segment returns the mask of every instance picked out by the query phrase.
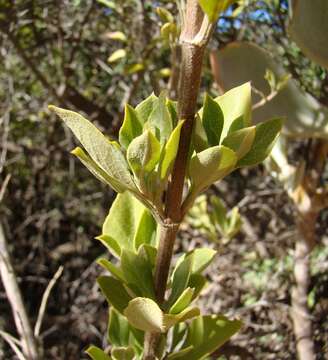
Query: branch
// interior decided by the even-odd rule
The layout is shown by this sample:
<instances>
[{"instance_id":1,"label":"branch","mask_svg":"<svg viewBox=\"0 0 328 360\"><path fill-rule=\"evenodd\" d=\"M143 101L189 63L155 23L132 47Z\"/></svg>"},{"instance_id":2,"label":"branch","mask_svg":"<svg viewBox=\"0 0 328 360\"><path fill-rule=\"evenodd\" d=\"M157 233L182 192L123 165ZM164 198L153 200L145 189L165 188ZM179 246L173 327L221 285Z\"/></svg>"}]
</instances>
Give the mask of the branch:
<instances>
[{"instance_id":1,"label":"branch","mask_svg":"<svg viewBox=\"0 0 328 360\"><path fill-rule=\"evenodd\" d=\"M26 358L30 360L35 360L39 359L37 342L33 334L30 322L24 305L23 300L17 281L11 261L9 252L2 225L0 222L0 273L6 294L10 303L12 310L17 331L21 339L22 349Z\"/></svg>"}]
</instances>

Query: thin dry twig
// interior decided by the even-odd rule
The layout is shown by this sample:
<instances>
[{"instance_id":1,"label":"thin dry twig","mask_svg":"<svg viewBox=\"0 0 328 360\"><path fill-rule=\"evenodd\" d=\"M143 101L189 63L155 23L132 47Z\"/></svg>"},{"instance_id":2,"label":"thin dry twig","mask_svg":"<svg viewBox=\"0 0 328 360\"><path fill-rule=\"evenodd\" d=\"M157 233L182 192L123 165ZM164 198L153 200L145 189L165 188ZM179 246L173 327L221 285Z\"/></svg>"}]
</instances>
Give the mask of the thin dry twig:
<instances>
[{"instance_id":1,"label":"thin dry twig","mask_svg":"<svg viewBox=\"0 0 328 360\"><path fill-rule=\"evenodd\" d=\"M20 360L26 360L26 358L25 357L21 351L18 346L22 346L21 345L20 341L8 333L4 331L0 330L0 336L5 340L15 353L19 359Z\"/></svg>"},{"instance_id":2,"label":"thin dry twig","mask_svg":"<svg viewBox=\"0 0 328 360\"><path fill-rule=\"evenodd\" d=\"M42 297L41 305L40 306L37 319L34 330L34 335L36 338L39 337L43 319L45 312L48 300L50 294L52 289L55 285L60 276L62 275L64 268L63 266L60 266L49 283Z\"/></svg>"}]
</instances>

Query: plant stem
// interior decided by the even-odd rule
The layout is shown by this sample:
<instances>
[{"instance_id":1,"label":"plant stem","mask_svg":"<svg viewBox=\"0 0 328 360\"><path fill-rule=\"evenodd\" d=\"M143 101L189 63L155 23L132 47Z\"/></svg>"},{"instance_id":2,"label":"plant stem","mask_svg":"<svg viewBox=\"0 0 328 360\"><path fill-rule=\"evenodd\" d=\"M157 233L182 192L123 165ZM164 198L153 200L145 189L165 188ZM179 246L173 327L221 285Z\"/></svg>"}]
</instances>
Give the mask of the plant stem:
<instances>
[{"instance_id":1,"label":"plant stem","mask_svg":"<svg viewBox=\"0 0 328 360\"><path fill-rule=\"evenodd\" d=\"M211 31L211 26L208 22L198 4L198 0L188 0L186 6L185 20L180 38L182 58L178 99L178 106L179 120L186 120L181 131L179 147L172 174L171 180L168 185L165 209L165 214L166 218L160 229L160 240L155 270L155 289L158 303L161 305L165 299L165 294L174 245L176 237L183 215L181 210L181 206L189 151L201 78L202 64L206 45L210 37ZM160 334L156 333L149 333L145 335L144 360L152 360L156 358L156 351L160 338Z\"/></svg>"}]
</instances>

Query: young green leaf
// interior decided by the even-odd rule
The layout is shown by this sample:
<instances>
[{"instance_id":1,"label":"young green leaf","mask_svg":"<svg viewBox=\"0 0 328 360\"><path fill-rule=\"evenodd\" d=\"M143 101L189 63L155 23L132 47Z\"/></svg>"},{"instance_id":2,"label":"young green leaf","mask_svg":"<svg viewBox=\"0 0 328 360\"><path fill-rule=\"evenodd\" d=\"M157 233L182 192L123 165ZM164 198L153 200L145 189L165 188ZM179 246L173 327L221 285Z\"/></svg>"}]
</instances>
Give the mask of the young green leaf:
<instances>
[{"instance_id":1,"label":"young green leaf","mask_svg":"<svg viewBox=\"0 0 328 360\"><path fill-rule=\"evenodd\" d=\"M223 345L228 340L241 328L242 324L239 320L229 320L225 317L220 315L212 315L208 316L200 316L193 320L190 325L188 334L185 342L183 348L193 345L193 349L184 356L179 359L183 360L198 360L203 359Z\"/></svg>"},{"instance_id":2,"label":"young green leaf","mask_svg":"<svg viewBox=\"0 0 328 360\"><path fill-rule=\"evenodd\" d=\"M257 127L253 126L252 127L248 127L240 130L235 131L227 135L227 137L223 140L222 145L227 147L231 149L235 152L238 159L240 159L244 157L250 150L253 144L255 137L256 132L256 128Z\"/></svg>"},{"instance_id":3,"label":"young green leaf","mask_svg":"<svg viewBox=\"0 0 328 360\"><path fill-rule=\"evenodd\" d=\"M111 353L113 360L133 360L135 355L134 349L130 346L126 347L113 347Z\"/></svg>"},{"instance_id":4,"label":"young green leaf","mask_svg":"<svg viewBox=\"0 0 328 360\"><path fill-rule=\"evenodd\" d=\"M183 356L184 356L190 351L193 349L193 346L189 346L189 347L183 349L179 351L172 353L167 356L167 360L174 360L179 359Z\"/></svg>"},{"instance_id":5,"label":"young green leaf","mask_svg":"<svg viewBox=\"0 0 328 360\"><path fill-rule=\"evenodd\" d=\"M216 98L215 100L219 105L223 113L224 117L224 124L221 136L222 140L226 137L228 133L230 128L235 120L239 118L243 120L243 127L247 127L251 125L251 86L249 82L248 82L240 86L234 88L230 90L223 95ZM240 125L236 127L240 130Z\"/></svg>"},{"instance_id":6,"label":"young green leaf","mask_svg":"<svg viewBox=\"0 0 328 360\"><path fill-rule=\"evenodd\" d=\"M97 263L110 273L118 280L122 282L126 282L125 281L123 273L120 268L117 267L111 263L111 262L104 258L102 258L97 260Z\"/></svg>"},{"instance_id":7,"label":"young green leaf","mask_svg":"<svg viewBox=\"0 0 328 360\"><path fill-rule=\"evenodd\" d=\"M120 257L121 252L121 248L117 241L110 236L108 235L103 234L99 236L95 238L95 239L100 241L109 251L111 254L118 258Z\"/></svg>"},{"instance_id":8,"label":"young green leaf","mask_svg":"<svg viewBox=\"0 0 328 360\"><path fill-rule=\"evenodd\" d=\"M160 143L152 133L147 129L143 134L133 139L129 146L127 150L127 158L130 166L134 173L137 178L141 176L145 173L148 173L152 171L158 162L160 157Z\"/></svg>"},{"instance_id":9,"label":"young green leaf","mask_svg":"<svg viewBox=\"0 0 328 360\"><path fill-rule=\"evenodd\" d=\"M215 256L217 253L217 251L210 248L199 248L201 249L197 249L193 250L193 261L192 272L193 274L198 273L200 273L206 269L213 260ZM186 255L189 256L191 255Z\"/></svg>"},{"instance_id":10,"label":"young green leaf","mask_svg":"<svg viewBox=\"0 0 328 360\"><path fill-rule=\"evenodd\" d=\"M110 176L92 160L92 158L79 147L76 147L75 149L71 151L72 154L76 156L89 171L98 179L104 183L112 187L117 193L123 192L128 188L126 187L118 181Z\"/></svg>"},{"instance_id":11,"label":"young green leaf","mask_svg":"<svg viewBox=\"0 0 328 360\"><path fill-rule=\"evenodd\" d=\"M189 278L192 271L193 261L193 253L189 256L184 258L181 262L177 264L173 272L172 279L172 290L170 296L168 300L167 307L170 308L178 299L183 292L188 286Z\"/></svg>"},{"instance_id":12,"label":"young green leaf","mask_svg":"<svg viewBox=\"0 0 328 360\"><path fill-rule=\"evenodd\" d=\"M163 325L164 323L164 331L166 331L171 327L177 324L185 321L200 315L200 309L197 307L188 307L178 314L164 314Z\"/></svg>"},{"instance_id":13,"label":"young green leaf","mask_svg":"<svg viewBox=\"0 0 328 360\"><path fill-rule=\"evenodd\" d=\"M217 181L221 179L233 170L237 161L237 157L234 151L224 146L214 146L194 155L191 159L189 167L189 175L191 179L193 194L196 194L204 190Z\"/></svg>"},{"instance_id":14,"label":"young green leaf","mask_svg":"<svg viewBox=\"0 0 328 360\"><path fill-rule=\"evenodd\" d=\"M130 301L128 305L124 311L124 314L127 318L130 324L136 328L144 331L155 332L161 332L164 330L163 319L163 312L156 303L156 302L148 298L138 297Z\"/></svg>"},{"instance_id":15,"label":"young green leaf","mask_svg":"<svg viewBox=\"0 0 328 360\"><path fill-rule=\"evenodd\" d=\"M188 285L188 287L190 287L194 289L192 300L196 299L206 284L207 283L206 278L202 275L198 273L193 273L195 274L191 274Z\"/></svg>"},{"instance_id":16,"label":"young green leaf","mask_svg":"<svg viewBox=\"0 0 328 360\"><path fill-rule=\"evenodd\" d=\"M215 22L220 13L224 12L231 4L237 1L238 0L199 0L199 3L201 7L208 17L210 22Z\"/></svg>"},{"instance_id":17,"label":"young green leaf","mask_svg":"<svg viewBox=\"0 0 328 360\"><path fill-rule=\"evenodd\" d=\"M162 147L166 143L172 131L172 122L170 114L166 105L166 100L165 95L166 94L162 93L154 104L153 109L149 117L148 123L149 127L155 129L155 134Z\"/></svg>"},{"instance_id":18,"label":"young green leaf","mask_svg":"<svg viewBox=\"0 0 328 360\"><path fill-rule=\"evenodd\" d=\"M122 313L127 306L131 298L120 281L108 276L100 276L97 280L102 292L109 303L117 310Z\"/></svg>"},{"instance_id":19,"label":"young green leaf","mask_svg":"<svg viewBox=\"0 0 328 360\"><path fill-rule=\"evenodd\" d=\"M134 240L135 234L141 219L145 211L149 211L134 197L129 192L125 192L117 195L104 222L102 230L102 235L99 239L102 240L107 240L102 236L106 235L115 240L116 243L119 244L120 248L130 249L132 251L136 251Z\"/></svg>"},{"instance_id":20,"label":"young green leaf","mask_svg":"<svg viewBox=\"0 0 328 360\"><path fill-rule=\"evenodd\" d=\"M146 209L145 209L140 217L140 219L136 229L135 235L133 240L135 249L138 250L141 245L145 244L152 245L156 245L156 240L157 224L154 218L150 212Z\"/></svg>"},{"instance_id":21,"label":"young green leaf","mask_svg":"<svg viewBox=\"0 0 328 360\"><path fill-rule=\"evenodd\" d=\"M175 128L171 134L163 150L163 159L160 166L160 176L161 180L162 180L166 179L170 172L174 163L177 153L179 144L181 129L183 125L184 121L181 121Z\"/></svg>"},{"instance_id":22,"label":"young green leaf","mask_svg":"<svg viewBox=\"0 0 328 360\"><path fill-rule=\"evenodd\" d=\"M125 111L124 120L119 132L119 141L122 146L126 149L127 149L130 143L142 133L142 126L139 120L139 118L135 109L133 109L130 105L126 104L125 109Z\"/></svg>"},{"instance_id":23,"label":"young green leaf","mask_svg":"<svg viewBox=\"0 0 328 360\"><path fill-rule=\"evenodd\" d=\"M189 306L192 300L194 292L194 289L193 289L189 287L187 288L186 288L169 310L169 313L172 314L177 314L181 312L187 307Z\"/></svg>"},{"instance_id":24,"label":"young green leaf","mask_svg":"<svg viewBox=\"0 0 328 360\"><path fill-rule=\"evenodd\" d=\"M220 141L221 133L223 129L224 119L222 111L220 107L216 101L212 99L209 95L206 94L202 114L202 123L204 127L207 137L209 146L219 145Z\"/></svg>"},{"instance_id":25,"label":"young green leaf","mask_svg":"<svg viewBox=\"0 0 328 360\"><path fill-rule=\"evenodd\" d=\"M138 254L135 253L124 248L121 255L121 268L128 285L132 285L139 290L139 295L151 298L155 298L155 294L153 282L152 268L147 256L143 251L139 250Z\"/></svg>"},{"instance_id":26,"label":"young green leaf","mask_svg":"<svg viewBox=\"0 0 328 360\"><path fill-rule=\"evenodd\" d=\"M65 123L71 130L84 147L90 156L96 164L112 178L114 178L121 186L134 191L137 191L131 175L128 169L128 165L122 153L115 144L111 143L95 126L78 113L53 106L49 106L49 109L55 112Z\"/></svg>"},{"instance_id":27,"label":"young green leaf","mask_svg":"<svg viewBox=\"0 0 328 360\"><path fill-rule=\"evenodd\" d=\"M263 161L270 153L278 137L282 127L282 119L277 118L258 124L256 127L256 132L254 141L252 146L250 150L246 155L246 156L239 160L237 164L238 167L251 166L255 165Z\"/></svg>"},{"instance_id":28,"label":"young green leaf","mask_svg":"<svg viewBox=\"0 0 328 360\"><path fill-rule=\"evenodd\" d=\"M208 142L208 138L203 125L199 114L196 114L196 118L194 124L193 135L192 139L193 143L193 147L194 149L197 153L202 151L208 148L209 146Z\"/></svg>"},{"instance_id":29,"label":"young green leaf","mask_svg":"<svg viewBox=\"0 0 328 360\"><path fill-rule=\"evenodd\" d=\"M86 353L90 356L92 360L112 360L112 358L108 355L101 349L97 347L92 345L86 351Z\"/></svg>"},{"instance_id":30,"label":"young green leaf","mask_svg":"<svg viewBox=\"0 0 328 360\"><path fill-rule=\"evenodd\" d=\"M138 116L140 123L143 125L148 122L150 115L152 112L154 107L158 100L158 97L156 96L152 93L152 94L136 106L135 110Z\"/></svg>"},{"instance_id":31,"label":"young green leaf","mask_svg":"<svg viewBox=\"0 0 328 360\"><path fill-rule=\"evenodd\" d=\"M110 342L113 346L120 347L124 347L129 345L129 334L130 336L129 324L125 318L112 307L110 309L109 319L108 332L108 338Z\"/></svg>"}]
</instances>

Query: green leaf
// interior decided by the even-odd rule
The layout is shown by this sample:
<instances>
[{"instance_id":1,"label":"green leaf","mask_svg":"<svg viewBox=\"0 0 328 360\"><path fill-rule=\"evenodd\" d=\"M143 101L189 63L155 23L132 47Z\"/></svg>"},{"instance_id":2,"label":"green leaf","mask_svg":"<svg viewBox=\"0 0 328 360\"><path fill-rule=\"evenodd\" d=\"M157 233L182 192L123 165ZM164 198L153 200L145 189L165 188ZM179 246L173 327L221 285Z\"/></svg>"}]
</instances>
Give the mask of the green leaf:
<instances>
[{"instance_id":1,"label":"green leaf","mask_svg":"<svg viewBox=\"0 0 328 360\"><path fill-rule=\"evenodd\" d=\"M97 347L92 345L86 351L86 353L92 358L90 359L97 360L112 360L112 358L108 355L101 349Z\"/></svg>"},{"instance_id":2,"label":"green leaf","mask_svg":"<svg viewBox=\"0 0 328 360\"><path fill-rule=\"evenodd\" d=\"M210 201L214 211L212 213L212 217L215 223L219 225L221 229L225 229L227 222L227 210L226 208L220 199L216 196L211 196Z\"/></svg>"},{"instance_id":3,"label":"green leaf","mask_svg":"<svg viewBox=\"0 0 328 360\"><path fill-rule=\"evenodd\" d=\"M163 325L163 312L156 303L156 302L151 299L142 297L137 297L129 302L128 307L124 310L124 314L127 318L130 324L136 328L144 331L155 332L161 332L164 330Z\"/></svg>"},{"instance_id":4,"label":"green leaf","mask_svg":"<svg viewBox=\"0 0 328 360\"><path fill-rule=\"evenodd\" d=\"M178 150L180 137L181 129L185 121L181 121L175 128L171 134L163 150L163 159L160 166L160 174L161 180L162 180L166 179L170 172L173 166Z\"/></svg>"},{"instance_id":5,"label":"green leaf","mask_svg":"<svg viewBox=\"0 0 328 360\"><path fill-rule=\"evenodd\" d=\"M254 126L246 128L239 130L237 130L227 135L227 137L223 140L222 145L226 146L232 150L236 153L238 159L240 159L244 157L250 150L253 144L255 138L256 132L256 128L257 127Z\"/></svg>"},{"instance_id":6,"label":"green leaf","mask_svg":"<svg viewBox=\"0 0 328 360\"><path fill-rule=\"evenodd\" d=\"M116 347L112 348L111 354L114 360L133 360L135 353L132 347L130 346L126 347Z\"/></svg>"},{"instance_id":7,"label":"green leaf","mask_svg":"<svg viewBox=\"0 0 328 360\"><path fill-rule=\"evenodd\" d=\"M206 94L202 114L202 123L204 127L207 137L209 146L219 145L220 141L221 133L223 129L224 119L222 111L220 107L217 102L213 100L210 96Z\"/></svg>"},{"instance_id":8,"label":"green leaf","mask_svg":"<svg viewBox=\"0 0 328 360\"><path fill-rule=\"evenodd\" d=\"M199 114L196 114L196 118L194 123L193 136L193 146L196 152L200 152L208 148L209 147L207 135L206 133Z\"/></svg>"},{"instance_id":9,"label":"green leaf","mask_svg":"<svg viewBox=\"0 0 328 360\"><path fill-rule=\"evenodd\" d=\"M215 22L220 13L224 12L232 3L236 2L236 0L199 0L199 3L202 9L206 14L208 17L210 22Z\"/></svg>"},{"instance_id":10,"label":"green leaf","mask_svg":"<svg viewBox=\"0 0 328 360\"><path fill-rule=\"evenodd\" d=\"M210 248L199 248L201 249L197 249L193 250L193 260L192 273L200 273L207 268L214 258L217 253L217 251Z\"/></svg>"},{"instance_id":11,"label":"green leaf","mask_svg":"<svg viewBox=\"0 0 328 360\"><path fill-rule=\"evenodd\" d=\"M200 315L200 309L197 307L188 307L178 314L164 314L164 317L163 322L165 331L166 331L171 327L177 324L185 321Z\"/></svg>"},{"instance_id":12,"label":"green leaf","mask_svg":"<svg viewBox=\"0 0 328 360\"><path fill-rule=\"evenodd\" d=\"M182 356L184 356L193 349L193 346L189 346L189 347L183 349L177 352L172 353L168 355L167 360L170 360L181 359Z\"/></svg>"},{"instance_id":13,"label":"green leaf","mask_svg":"<svg viewBox=\"0 0 328 360\"><path fill-rule=\"evenodd\" d=\"M121 248L117 241L110 236L104 234L97 237L95 238L98 240L109 250L111 254L112 254L116 257L119 258L121 253Z\"/></svg>"},{"instance_id":14,"label":"green leaf","mask_svg":"<svg viewBox=\"0 0 328 360\"><path fill-rule=\"evenodd\" d=\"M108 338L110 343L114 346L120 347L124 347L129 345L129 334L130 336L129 324L127 320L118 312L113 308L110 308L109 320L108 331Z\"/></svg>"},{"instance_id":15,"label":"green leaf","mask_svg":"<svg viewBox=\"0 0 328 360\"><path fill-rule=\"evenodd\" d=\"M146 209L145 209L142 214L139 221L135 234L134 241L134 246L137 251L141 245L145 244L152 245L156 245L156 240L157 224L154 218L150 212Z\"/></svg>"},{"instance_id":16,"label":"green leaf","mask_svg":"<svg viewBox=\"0 0 328 360\"><path fill-rule=\"evenodd\" d=\"M208 188L212 184L221 179L233 170L236 164L237 160L236 154L230 149L224 146L214 146L194 155L191 159L189 167L189 175L191 179L193 193L196 194Z\"/></svg>"},{"instance_id":17,"label":"green leaf","mask_svg":"<svg viewBox=\"0 0 328 360\"><path fill-rule=\"evenodd\" d=\"M106 270L112 274L116 279L122 281L120 282L125 282L124 276L123 273L120 268L118 268L105 258L102 258L97 260L97 263L101 266Z\"/></svg>"},{"instance_id":18,"label":"green leaf","mask_svg":"<svg viewBox=\"0 0 328 360\"><path fill-rule=\"evenodd\" d=\"M130 144L127 150L127 158L130 166L137 178L141 177L145 172L147 173L151 172L159 161L160 157L160 143L152 133L148 130L141 135L135 138Z\"/></svg>"},{"instance_id":19,"label":"green leaf","mask_svg":"<svg viewBox=\"0 0 328 360\"><path fill-rule=\"evenodd\" d=\"M136 250L134 240L135 235L141 219L144 213L149 211L139 201L128 192L126 192L117 195L112 205L103 225L102 232L103 233L99 239L104 240L109 239L102 235L106 235L115 240L115 242L119 245L121 249L128 249L134 251Z\"/></svg>"},{"instance_id":20,"label":"green leaf","mask_svg":"<svg viewBox=\"0 0 328 360\"><path fill-rule=\"evenodd\" d=\"M207 316L200 316L193 320L190 325L188 334L185 342L183 348L193 345L194 348L184 356L179 359L184 360L199 360L203 359L223 345L228 340L241 328L242 324L239 320L229 320L225 317L220 315L211 315Z\"/></svg>"},{"instance_id":21,"label":"green leaf","mask_svg":"<svg viewBox=\"0 0 328 360\"><path fill-rule=\"evenodd\" d=\"M187 307L189 306L192 300L194 292L194 289L193 289L189 287L185 289L176 301L171 307L169 310L169 313L172 314L177 314L181 312Z\"/></svg>"},{"instance_id":22,"label":"green leaf","mask_svg":"<svg viewBox=\"0 0 328 360\"><path fill-rule=\"evenodd\" d=\"M72 154L76 156L89 171L98 179L104 183L111 186L115 191L119 193L125 191L127 188L123 186L120 182L108 175L102 168L97 165L95 161L91 160L93 159L79 147L76 147L75 149L71 151Z\"/></svg>"},{"instance_id":23,"label":"green leaf","mask_svg":"<svg viewBox=\"0 0 328 360\"><path fill-rule=\"evenodd\" d=\"M256 127L256 132L254 141L252 147L245 157L238 161L237 166L239 167L248 166L252 166L257 164L263 161L270 153L278 137L282 127L282 119L277 118L258 124Z\"/></svg>"},{"instance_id":24,"label":"green leaf","mask_svg":"<svg viewBox=\"0 0 328 360\"><path fill-rule=\"evenodd\" d=\"M195 274L191 274L190 279L188 285L188 287L190 287L194 289L193 297L192 300L196 299L206 284L207 283L206 279L203 275L196 273Z\"/></svg>"},{"instance_id":25,"label":"green leaf","mask_svg":"<svg viewBox=\"0 0 328 360\"><path fill-rule=\"evenodd\" d=\"M235 120L239 118L243 119L243 127L247 127L251 125L251 86L250 81L244 84L234 88L230 90L223 95L216 98L215 100L219 105L223 113L224 117L224 124L221 136L222 140L226 137L228 133L230 128ZM239 129L240 125L236 128Z\"/></svg>"},{"instance_id":26,"label":"green leaf","mask_svg":"<svg viewBox=\"0 0 328 360\"><path fill-rule=\"evenodd\" d=\"M158 100L158 97L156 96L152 93L151 95L144 100L139 104L137 106L135 110L138 116L140 123L143 125L148 122L150 115L152 112L154 107Z\"/></svg>"},{"instance_id":27,"label":"green leaf","mask_svg":"<svg viewBox=\"0 0 328 360\"><path fill-rule=\"evenodd\" d=\"M120 281L108 276L100 276L97 280L102 292L106 298L109 303L117 310L122 313L128 304L131 299L130 295L128 294L123 285Z\"/></svg>"},{"instance_id":28,"label":"green leaf","mask_svg":"<svg viewBox=\"0 0 328 360\"><path fill-rule=\"evenodd\" d=\"M82 116L72 111L66 110L53 106L49 106L49 109L55 112L65 123L71 130L84 147L95 163L112 178L119 182L121 187L137 191L131 175L128 169L128 165L121 151L117 147L116 145L111 142L91 123Z\"/></svg>"},{"instance_id":29,"label":"green leaf","mask_svg":"<svg viewBox=\"0 0 328 360\"><path fill-rule=\"evenodd\" d=\"M127 53L125 49L119 49L115 51L108 57L107 61L110 63L113 63L118 61L126 57Z\"/></svg>"},{"instance_id":30,"label":"green leaf","mask_svg":"<svg viewBox=\"0 0 328 360\"><path fill-rule=\"evenodd\" d=\"M169 308L175 303L186 288L187 288L193 264L193 254L184 258L181 262L177 264L173 272L172 279L172 290L168 302L167 306Z\"/></svg>"},{"instance_id":31,"label":"green leaf","mask_svg":"<svg viewBox=\"0 0 328 360\"><path fill-rule=\"evenodd\" d=\"M125 111L124 120L119 132L119 141L122 146L127 149L130 143L142 133L142 126L139 120L136 110L133 109L130 105L126 104L125 109Z\"/></svg>"},{"instance_id":32,"label":"green leaf","mask_svg":"<svg viewBox=\"0 0 328 360\"><path fill-rule=\"evenodd\" d=\"M121 267L125 278L128 284L128 286L132 284L136 288L140 291L140 295L151 298L155 298L155 294L153 282L152 268L147 256L142 250L141 247L137 255L135 253L124 248L121 255Z\"/></svg>"},{"instance_id":33,"label":"green leaf","mask_svg":"<svg viewBox=\"0 0 328 360\"><path fill-rule=\"evenodd\" d=\"M178 347L182 340L186 335L187 331L187 325L184 323L179 323L175 325L172 330L172 344L171 348L174 349Z\"/></svg>"},{"instance_id":34,"label":"green leaf","mask_svg":"<svg viewBox=\"0 0 328 360\"><path fill-rule=\"evenodd\" d=\"M172 131L172 122L170 114L168 109L166 105L166 100L165 95L166 94L162 93L154 104L153 109L150 115L148 122L150 128L155 130L155 134L162 147L166 143Z\"/></svg>"}]
</instances>

